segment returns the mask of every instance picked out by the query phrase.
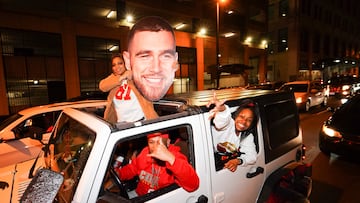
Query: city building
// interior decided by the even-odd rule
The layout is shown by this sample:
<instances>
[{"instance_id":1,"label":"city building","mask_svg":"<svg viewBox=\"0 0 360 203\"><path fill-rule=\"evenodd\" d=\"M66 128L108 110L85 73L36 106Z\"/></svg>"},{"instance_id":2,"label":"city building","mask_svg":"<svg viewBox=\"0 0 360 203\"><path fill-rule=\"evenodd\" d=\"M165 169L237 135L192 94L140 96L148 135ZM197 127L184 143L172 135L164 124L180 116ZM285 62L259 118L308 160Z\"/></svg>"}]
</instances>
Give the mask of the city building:
<instances>
[{"instance_id":1,"label":"city building","mask_svg":"<svg viewBox=\"0 0 360 203\"><path fill-rule=\"evenodd\" d=\"M266 70L266 44L264 40L267 32L267 4L265 0L228 0L224 2L220 0L136 0L129 1L123 0L105 0L99 1L93 0L59 1L37 0L28 1L16 0L0 0L0 104L0 115L7 115L27 107L55 102L78 96L84 92L98 90L98 82L111 72L110 61L111 53L125 50L127 33L129 29L136 20L144 16L151 15L162 16L170 22L176 30L177 48L180 66L174 84L168 93L186 92L195 90L218 88L220 82L226 82L220 87L237 86L243 86L265 80ZM240 64L235 72L231 74L223 73L224 79L216 80L219 66L226 64ZM230 84L225 83L231 80Z\"/></svg>"},{"instance_id":2,"label":"city building","mask_svg":"<svg viewBox=\"0 0 360 203\"><path fill-rule=\"evenodd\" d=\"M268 26L269 30L268 37L268 58L267 79L272 80L292 81L295 80L323 80L325 83L330 77L338 75L347 75L358 76L358 72L360 52L360 24L359 17L360 2L353 0L268 0Z\"/></svg>"}]
</instances>

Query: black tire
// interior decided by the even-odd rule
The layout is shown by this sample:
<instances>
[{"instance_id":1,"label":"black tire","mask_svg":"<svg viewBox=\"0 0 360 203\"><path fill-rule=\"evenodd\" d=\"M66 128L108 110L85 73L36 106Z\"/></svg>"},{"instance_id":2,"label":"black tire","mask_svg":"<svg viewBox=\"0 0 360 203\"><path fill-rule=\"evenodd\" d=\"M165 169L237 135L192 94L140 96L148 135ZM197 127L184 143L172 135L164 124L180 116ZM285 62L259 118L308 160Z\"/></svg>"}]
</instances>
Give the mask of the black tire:
<instances>
[{"instance_id":1,"label":"black tire","mask_svg":"<svg viewBox=\"0 0 360 203\"><path fill-rule=\"evenodd\" d=\"M300 203L310 203L310 202L307 197L300 193L290 188L288 188L279 186L273 190L274 192L275 193L271 194L275 196L275 201L279 202L283 202Z\"/></svg>"},{"instance_id":2,"label":"black tire","mask_svg":"<svg viewBox=\"0 0 360 203\"><path fill-rule=\"evenodd\" d=\"M322 143L321 139L320 137L319 144L319 148L321 152L328 156L331 154L331 151L329 150L325 147L324 146Z\"/></svg>"},{"instance_id":3,"label":"black tire","mask_svg":"<svg viewBox=\"0 0 360 203\"><path fill-rule=\"evenodd\" d=\"M319 147L321 152L328 156L330 156L331 152L323 147L319 146L321 147Z\"/></svg>"}]
</instances>

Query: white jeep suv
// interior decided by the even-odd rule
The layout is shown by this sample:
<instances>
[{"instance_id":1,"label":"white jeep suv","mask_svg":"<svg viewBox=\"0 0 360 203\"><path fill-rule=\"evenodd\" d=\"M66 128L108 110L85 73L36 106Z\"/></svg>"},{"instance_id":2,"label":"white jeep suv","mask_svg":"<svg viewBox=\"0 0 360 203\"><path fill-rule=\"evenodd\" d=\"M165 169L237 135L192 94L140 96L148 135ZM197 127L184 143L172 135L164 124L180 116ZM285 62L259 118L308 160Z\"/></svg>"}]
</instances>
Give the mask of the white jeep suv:
<instances>
[{"instance_id":1,"label":"white jeep suv","mask_svg":"<svg viewBox=\"0 0 360 203\"><path fill-rule=\"evenodd\" d=\"M37 157L43 145L39 140L46 141L46 136L48 138L60 114L63 109L69 107L81 109L82 108L95 108L102 112L106 105L107 100L83 100L85 101L68 102L64 102L32 107L22 110L17 113L12 115L0 123L0 168L16 163ZM31 138L36 138L37 136L38 140Z\"/></svg>"},{"instance_id":2,"label":"white jeep suv","mask_svg":"<svg viewBox=\"0 0 360 203\"><path fill-rule=\"evenodd\" d=\"M221 202L266 202L270 201L307 202L311 189L311 167L303 162L304 154L304 148L302 144L302 133L297 108L293 94L288 92L278 92L263 90L224 89L215 91L219 99L226 99L226 103L233 113L239 106L241 101L245 99L252 99L259 114L254 137L257 153L256 163L252 165L240 166L233 172L218 166L215 160L211 127L212 123L209 119L209 110L206 106L207 102L213 97L213 91L201 91L177 95L168 97L155 103L155 108L160 116L159 118L129 123L110 123L90 113L75 109L68 108L63 111L51 135L49 142L44 148L44 156L31 162L34 169L39 171L24 193L15 190L19 188L15 184L23 184L16 175L12 178L19 181L12 184L10 177L6 180L10 186L5 192L16 194L25 202L35 202L40 198L49 202L114 202L170 202L174 203L193 202L208 202L212 203ZM167 133L173 144L179 146L182 152L198 174L200 185L195 191L191 192L186 191L175 183L144 195L137 195L134 191L138 182L137 178L127 181L121 181L114 172L113 166L118 156L123 156L123 164L129 163L131 155L142 150L147 144L147 135L156 132ZM4 198L10 196L5 196L0 189L0 195Z\"/></svg>"}]
</instances>

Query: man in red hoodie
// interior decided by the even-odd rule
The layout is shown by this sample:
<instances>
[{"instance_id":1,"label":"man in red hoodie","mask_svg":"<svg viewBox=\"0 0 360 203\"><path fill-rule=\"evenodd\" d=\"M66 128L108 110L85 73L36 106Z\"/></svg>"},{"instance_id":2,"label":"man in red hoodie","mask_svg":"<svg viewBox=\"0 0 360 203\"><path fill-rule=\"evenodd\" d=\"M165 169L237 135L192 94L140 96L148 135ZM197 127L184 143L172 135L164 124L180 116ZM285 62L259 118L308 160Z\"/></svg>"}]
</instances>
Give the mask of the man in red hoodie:
<instances>
[{"instance_id":1,"label":"man in red hoodie","mask_svg":"<svg viewBox=\"0 0 360 203\"><path fill-rule=\"evenodd\" d=\"M143 149L140 154L127 165L121 168L115 168L116 171L121 180L129 180L136 176L139 176L139 182L136 189L136 193L140 196L167 186L171 184L176 183L184 189L189 192L195 191L199 186L199 179L193 167L189 163L185 155L182 154L179 147L170 144L169 134L154 133L147 136L148 140L148 146Z\"/></svg>"}]
</instances>

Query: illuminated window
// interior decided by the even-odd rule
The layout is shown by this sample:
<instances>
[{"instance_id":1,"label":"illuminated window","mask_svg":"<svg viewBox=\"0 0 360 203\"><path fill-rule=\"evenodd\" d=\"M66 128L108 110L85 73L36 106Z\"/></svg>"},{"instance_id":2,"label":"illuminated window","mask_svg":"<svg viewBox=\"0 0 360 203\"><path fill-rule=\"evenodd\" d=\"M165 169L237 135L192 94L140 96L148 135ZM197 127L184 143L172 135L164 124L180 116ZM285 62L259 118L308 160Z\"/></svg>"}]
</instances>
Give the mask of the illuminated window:
<instances>
[{"instance_id":1,"label":"illuminated window","mask_svg":"<svg viewBox=\"0 0 360 203\"><path fill-rule=\"evenodd\" d=\"M278 52L283 52L288 50L288 28L282 28L284 29L280 29L278 33Z\"/></svg>"}]
</instances>

